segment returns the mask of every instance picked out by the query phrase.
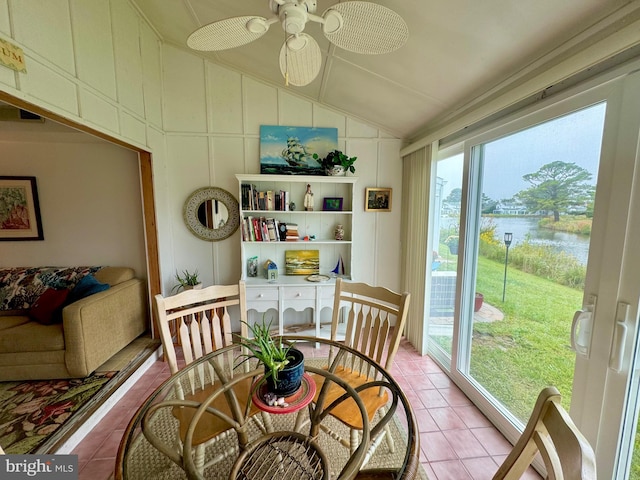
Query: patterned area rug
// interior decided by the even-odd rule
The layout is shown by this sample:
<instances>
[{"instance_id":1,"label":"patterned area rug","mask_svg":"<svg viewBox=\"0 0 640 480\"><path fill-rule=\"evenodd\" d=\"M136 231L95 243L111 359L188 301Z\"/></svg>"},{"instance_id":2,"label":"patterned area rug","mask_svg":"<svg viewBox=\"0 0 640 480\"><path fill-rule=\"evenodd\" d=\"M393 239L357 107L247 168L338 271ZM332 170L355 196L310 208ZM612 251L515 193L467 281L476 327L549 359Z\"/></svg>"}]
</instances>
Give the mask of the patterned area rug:
<instances>
[{"instance_id":1,"label":"patterned area rug","mask_svg":"<svg viewBox=\"0 0 640 480\"><path fill-rule=\"evenodd\" d=\"M7 454L22 454L39 453L38 448L51 437L61 431L88 407L92 398L118 373L112 371L98 373L83 379L67 379L46 381L0 382L0 444Z\"/></svg>"}]
</instances>

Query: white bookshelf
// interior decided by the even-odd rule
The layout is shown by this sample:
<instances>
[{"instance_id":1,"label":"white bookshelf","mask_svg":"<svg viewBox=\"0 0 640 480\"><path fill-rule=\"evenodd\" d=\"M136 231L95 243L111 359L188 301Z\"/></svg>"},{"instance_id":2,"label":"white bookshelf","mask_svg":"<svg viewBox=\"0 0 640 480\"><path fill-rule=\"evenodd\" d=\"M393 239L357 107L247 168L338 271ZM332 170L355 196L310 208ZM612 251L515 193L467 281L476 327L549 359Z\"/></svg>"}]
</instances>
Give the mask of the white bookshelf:
<instances>
[{"instance_id":1,"label":"white bookshelf","mask_svg":"<svg viewBox=\"0 0 640 480\"><path fill-rule=\"evenodd\" d=\"M315 336L327 336L329 330L320 326L320 309L332 307L335 276L332 272L341 257L343 262L345 278L352 278L352 251L355 237L353 215L354 187L358 177L275 175L257 175L237 174L241 224L246 217L274 218L280 223L297 223L300 241L256 241L244 239L244 235L240 234L241 242L242 277L247 287L247 308L262 312L272 309L278 310L278 324L280 333L284 332L283 314L285 309L300 311L313 308L313 326L304 329L307 334L315 330ZM286 250L319 250L319 273L331 277L328 281L317 283L306 281L306 275L285 275L285 254ZM289 201L296 203L296 210L290 211L248 208L247 202L243 202L243 185L250 185L258 191L289 191ZM343 198L342 211L323 211L323 199L328 198ZM278 268L278 278L274 281L267 280L264 265L267 260L275 262ZM305 211L303 204L308 183L314 195L314 211ZM247 262L250 257L258 257L258 271L256 277L248 276ZM335 240L335 228L340 223L344 229L344 240ZM306 236L314 235L316 240L301 240Z\"/></svg>"}]
</instances>

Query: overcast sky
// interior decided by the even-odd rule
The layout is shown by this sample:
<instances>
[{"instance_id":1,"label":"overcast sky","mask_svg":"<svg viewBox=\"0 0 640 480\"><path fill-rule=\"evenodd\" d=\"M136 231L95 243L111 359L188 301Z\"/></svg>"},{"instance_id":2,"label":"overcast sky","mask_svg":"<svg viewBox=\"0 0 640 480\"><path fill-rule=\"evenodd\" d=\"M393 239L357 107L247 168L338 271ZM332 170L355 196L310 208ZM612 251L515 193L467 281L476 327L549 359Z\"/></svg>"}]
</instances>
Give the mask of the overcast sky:
<instances>
[{"instance_id":1,"label":"overcast sky","mask_svg":"<svg viewBox=\"0 0 640 480\"><path fill-rule=\"evenodd\" d=\"M567 115L489 143L485 144L484 193L494 200L507 199L530 185L522 179L523 175L536 172L544 165L555 161L572 162L589 171L593 176L590 182L595 185L600 154L605 110L606 105L602 103ZM446 180L443 198L446 198L452 189L462 187L462 154L449 161L438 162L438 176Z\"/></svg>"}]
</instances>

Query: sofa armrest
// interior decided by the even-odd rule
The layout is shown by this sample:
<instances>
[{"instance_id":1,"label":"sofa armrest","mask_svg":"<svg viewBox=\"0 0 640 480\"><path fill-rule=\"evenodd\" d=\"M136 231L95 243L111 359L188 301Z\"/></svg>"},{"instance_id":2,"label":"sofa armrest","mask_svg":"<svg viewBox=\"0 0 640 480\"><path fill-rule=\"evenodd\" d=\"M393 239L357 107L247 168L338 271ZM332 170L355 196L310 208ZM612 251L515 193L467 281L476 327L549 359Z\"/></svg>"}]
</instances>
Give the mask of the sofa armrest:
<instances>
[{"instance_id":1,"label":"sofa armrest","mask_svg":"<svg viewBox=\"0 0 640 480\"><path fill-rule=\"evenodd\" d=\"M85 377L146 330L148 313L145 284L141 279L132 279L113 286L107 290L95 294L73 303L63 309L63 325L65 345L65 361L67 368L73 377Z\"/></svg>"}]
</instances>

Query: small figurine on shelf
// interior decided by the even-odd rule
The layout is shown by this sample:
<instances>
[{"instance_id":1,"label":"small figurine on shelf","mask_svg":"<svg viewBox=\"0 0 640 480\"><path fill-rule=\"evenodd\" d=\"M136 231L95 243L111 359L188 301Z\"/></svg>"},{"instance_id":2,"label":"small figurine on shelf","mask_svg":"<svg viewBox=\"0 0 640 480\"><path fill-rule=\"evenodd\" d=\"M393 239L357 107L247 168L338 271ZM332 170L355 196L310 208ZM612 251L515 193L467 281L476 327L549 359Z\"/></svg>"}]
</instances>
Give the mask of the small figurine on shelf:
<instances>
[{"instance_id":1,"label":"small figurine on shelf","mask_svg":"<svg viewBox=\"0 0 640 480\"><path fill-rule=\"evenodd\" d=\"M313 211L314 202L313 195L310 184L307 184L307 188L306 193L304 197L304 205L305 211Z\"/></svg>"},{"instance_id":2,"label":"small figurine on shelf","mask_svg":"<svg viewBox=\"0 0 640 480\"><path fill-rule=\"evenodd\" d=\"M264 264L265 271L267 280L270 282L274 282L277 280L278 276L278 268L274 261L273 263L269 258Z\"/></svg>"},{"instance_id":3,"label":"small figurine on shelf","mask_svg":"<svg viewBox=\"0 0 640 480\"><path fill-rule=\"evenodd\" d=\"M331 272L336 277L340 275L343 276L345 275L345 269L343 260L341 254L335 267Z\"/></svg>"},{"instance_id":4,"label":"small figurine on shelf","mask_svg":"<svg viewBox=\"0 0 640 480\"><path fill-rule=\"evenodd\" d=\"M338 224L336 227L334 232L335 240L339 241L343 240L344 236L344 229L342 224Z\"/></svg>"}]
</instances>

